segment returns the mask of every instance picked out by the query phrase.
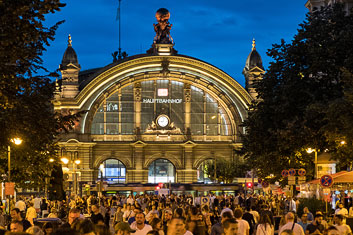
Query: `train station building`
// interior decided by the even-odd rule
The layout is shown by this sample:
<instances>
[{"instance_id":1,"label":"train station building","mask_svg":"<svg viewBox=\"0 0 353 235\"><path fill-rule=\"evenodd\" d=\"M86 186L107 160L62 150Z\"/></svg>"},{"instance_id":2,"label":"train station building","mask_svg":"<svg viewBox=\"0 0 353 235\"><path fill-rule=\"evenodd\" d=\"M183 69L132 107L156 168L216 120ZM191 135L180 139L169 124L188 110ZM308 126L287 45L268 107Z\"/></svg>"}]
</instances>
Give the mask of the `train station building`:
<instances>
[{"instance_id":1,"label":"train station building","mask_svg":"<svg viewBox=\"0 0 353 235\"><path fill-rule=\"evenodd\" d=\"M203 171L207 161L217 161L217 159L239 159L235 150L241 147L241 134L245 132L241 125L246 118L249 106L256 97L256 92L253 87L254 81L262 78L264 71L261 58L255 47L255 41L247 59L243 58L245 66L243 71L246 81L246 88L242 87L235 79L216 67L204 61L185 55L178 54L171 43L154 43L146 53L127 57L101 68L82 71L70 37L60 65L62 80L57 84L54 103L55 110L64 113L84 112L72 131L61 136L59 144L61 149L59 154L68 158L69 162L65 165L68 181L72 181L72 171L76 172L80 186L102 180L109 184L148 183L207 183L211 181ZM80 164L76 164L74 160L81 160Z\"/></svg>"}]
</instances>

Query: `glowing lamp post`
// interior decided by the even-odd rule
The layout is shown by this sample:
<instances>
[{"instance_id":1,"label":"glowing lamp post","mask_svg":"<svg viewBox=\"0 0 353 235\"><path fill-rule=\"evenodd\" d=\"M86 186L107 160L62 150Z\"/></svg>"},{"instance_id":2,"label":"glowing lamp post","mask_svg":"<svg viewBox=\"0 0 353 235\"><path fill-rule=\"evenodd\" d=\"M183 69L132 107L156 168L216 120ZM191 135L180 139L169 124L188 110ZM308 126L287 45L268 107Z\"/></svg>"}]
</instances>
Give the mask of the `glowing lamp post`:
<instances>
[{"instance_id":1,"label":"glowing lamp post","mask_svg":"<svg viewBox=\"0 0 353 235\"><path fill-rule=\"evenodd\" d=\"M317 149L308 148L306 151L308 152L306 153L310 153L309 154L313 152L315 153L315 158L314 162L315 166L315 175L314 173L315 178L318 178L318 173L317 158Z\"/></svg>"},{"instance_id":2,"label":"glowing lamp post","mask_svg":"<svg viewBox=\"0 0 353 235\"><path fill-rule=\"evenodd\" d=\"M11 182L11 147L12 146L8 145L8 181ZM10 140L10 141L16 145L20 145L22 143L22 139L18 138L14 138Z\"/></svg>"},{"instance_id":3,"label":"glowing lamp post","mask_svg":"<svg viewBox=\"0 0 353 235\"><path fill-rule=\"evenodd\" d=\"M77 159L72 162L73 166L73 171L72 175L73 183L73 193L74 191L75 195L79 195L77 193L77 187L78 189L77 184L78 183L77 176L76 168L81 162L81 160ZM61 160L66 166L70 161L68 158L64 157L62 157Z\"/></svg>"}]
</instances>

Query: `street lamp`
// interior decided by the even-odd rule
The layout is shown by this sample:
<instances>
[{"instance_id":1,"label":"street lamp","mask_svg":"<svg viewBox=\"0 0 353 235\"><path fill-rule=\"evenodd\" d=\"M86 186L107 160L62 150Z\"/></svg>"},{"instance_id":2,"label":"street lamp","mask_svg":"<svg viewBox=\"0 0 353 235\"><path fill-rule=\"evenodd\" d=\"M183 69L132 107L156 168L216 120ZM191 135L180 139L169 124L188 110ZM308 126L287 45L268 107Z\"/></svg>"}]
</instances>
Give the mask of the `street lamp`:
<instances>
[{"instance_id":1,"label":"street lamp","mask_svg":"<svg viewBox=\"0 0 353 235\"><path fill-rule=\"evenodd\" d=\"M81 162L81 160L77 159L73 161L72 160L73 168L72 176L73 182L73 193L74 191L75 195L79 195L77 193L77 183L78 183L76 171L77 169L76 170L77 164L78 166ZM68 158L64 157L62 157L61 160L66 166L70 161Z\"/></svg>"},{"instance_id":2,"label":"street lamp","mask_svg":"<svg viewBox=\"0 0 353 235\"><path fill-rule=\"evenodd\" d=\"M8 145L8 181L11 182L11 147L12 146ZM22 143L22 139L21 139L17 137L10 140L10 141L16 145L20 145Z\"/></svg>"},{"instance_id":3,"label":"street lamp","mask_svg":"<svg viewBox=\"0 0 353 235\"><path fill-rule=\"evenodd\" d=\"M314 162L315 166L315 173L314 175L317 180L318 176L318 172L317 157L317 149L308 148L306 151L310 154L310 153L315 152L315 158Z\"/></svg>"}]
</instances>

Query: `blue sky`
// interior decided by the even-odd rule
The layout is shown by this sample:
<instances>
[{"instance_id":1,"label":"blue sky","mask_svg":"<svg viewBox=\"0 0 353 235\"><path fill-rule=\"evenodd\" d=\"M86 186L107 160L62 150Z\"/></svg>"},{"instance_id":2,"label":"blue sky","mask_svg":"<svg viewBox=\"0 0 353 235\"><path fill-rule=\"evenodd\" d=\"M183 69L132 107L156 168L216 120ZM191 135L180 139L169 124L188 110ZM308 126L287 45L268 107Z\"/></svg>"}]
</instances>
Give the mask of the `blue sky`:
<instances>
[{"instance_id":1,"label":"blue sky","mask_svg":"<svg viewBox=\"0 0 353 235\"><path fill-rule=\"evenodd\" d=\"M150 48L155 35L152 23L156 23L155 12L162 7L167 8L171 13L170 21L173 25L171 33L175 43L175 48L179 53L203 60L221 69L230 75L243 86L245 80L242 74L246 59L252 48L252 39L256 38L256 48L262 57L266 69L270 61L266 54L267 50L271 48L273 43L279 43L282 38L289 42L297 32L298 25L303 22L308 11L305 7L306 0L255 0L249 1L225 0L221 1L211 0L121 0L121 42L122 49L130 55L143 53ZM118 23L116 19L118 0L72 0L66 2L66 6L60 12L47 16L46 25L51 25L60 20L66 20L56 32L56 38L47 49L43 56L45 67L51 70L57 69L67 46L67 38L70 33L72 37L72 44L77 54L82 70L105 66L112 62L111 53L118 50Z\"/></svg>"}]
</instances>

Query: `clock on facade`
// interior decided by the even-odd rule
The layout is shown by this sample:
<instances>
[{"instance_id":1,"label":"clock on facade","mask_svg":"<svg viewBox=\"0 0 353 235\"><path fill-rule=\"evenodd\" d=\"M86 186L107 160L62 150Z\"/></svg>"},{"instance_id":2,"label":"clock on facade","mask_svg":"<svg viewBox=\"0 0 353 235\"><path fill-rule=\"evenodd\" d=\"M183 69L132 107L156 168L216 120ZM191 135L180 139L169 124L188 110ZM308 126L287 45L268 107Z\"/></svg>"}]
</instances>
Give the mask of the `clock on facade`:
<instances>
[{"instance_id":1,"label":"clock on facade","mask_svg":"<svg viewBox=\"0 0 353 235\"><path fill-rule=\"evenodd\" d=\"M156 121L159 127L163 127L161 128L168 126L169 122L169 117L166 115L162 115L158 116Z\"/></svg>"}]
</instances>

